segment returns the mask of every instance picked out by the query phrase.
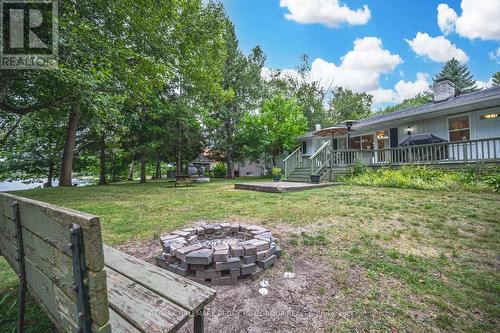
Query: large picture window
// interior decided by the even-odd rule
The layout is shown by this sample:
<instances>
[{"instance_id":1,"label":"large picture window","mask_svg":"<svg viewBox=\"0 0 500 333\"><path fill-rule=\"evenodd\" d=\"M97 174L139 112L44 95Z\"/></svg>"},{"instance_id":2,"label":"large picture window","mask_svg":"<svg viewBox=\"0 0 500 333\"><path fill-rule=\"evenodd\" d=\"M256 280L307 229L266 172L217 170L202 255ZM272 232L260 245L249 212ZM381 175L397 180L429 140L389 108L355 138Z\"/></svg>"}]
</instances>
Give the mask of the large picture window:
<instances>
[{"instance_id":1,"label":"large picture window","mask_svg":"<svg viewBox=\"0 0 500 333\"><path fill-rule=\"evenodd\" d=\"M367 150L373 150L374 148L374 140L373 135L363 135L365 136L361 136L351 137L349 143L349 149L353 149L360 150L360 149Z\"/></svg>"},{"instance_id":2,"label":"large picture window","mask_svg":"<svg viewBox=\"0 0 500 333\"><path fill-rule=\"evenodd\" d=\"M461 141L470 140L470 131L469 116L459 116L461 117L449 118L448 121L449 137L451 142L456 141Z\"/></svg>"}]
</instances>

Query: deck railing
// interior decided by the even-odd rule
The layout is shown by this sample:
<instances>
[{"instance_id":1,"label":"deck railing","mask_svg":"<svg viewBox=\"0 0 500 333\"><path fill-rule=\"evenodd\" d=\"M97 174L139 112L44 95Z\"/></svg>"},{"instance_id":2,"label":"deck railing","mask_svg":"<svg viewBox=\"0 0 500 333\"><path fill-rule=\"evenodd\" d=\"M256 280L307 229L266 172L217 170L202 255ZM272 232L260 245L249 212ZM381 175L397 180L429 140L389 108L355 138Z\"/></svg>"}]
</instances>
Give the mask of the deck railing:
<instances>
[{"instance_id":1,"label":"deck railing","mask_svg":"<svg viewBox=\"0 0 500 333\"><path fill-rule=\"evenodd\" d=\"M284 179L288 179L289 175L297 168L301 166L302 162L302 156L301 147L299 147L295 150L288 156L283 160L284 164Z\"/></svg>"},{"instance_id":2,"label":"deck railing","mask_svg":"<svg viewBox=\"0 0 500 333\"><path fill-rule=\"evenodd\" d=\"M485 162L500 161L500 138L491 138L489 139L484 139L421 145L371 150L342 150L334 151L333 158L333 165L340 166L352 165L359 161L365 165L392 165L415 164L463 163L484 161Z\"/></svg>"},{"instance_id":3,"label":"deck railing","mask_svg":"<svg viewBox=\"0 0 500 333\"><path fill-rule=\"evenodd\" d=\"M327 141L309 158L309 162L311 169L311 175L315 175L319 174L322 169L329 166L330 162L330 155L331 151L330 147L330 143L331 142Z\"/></svg>"}]
</instances>

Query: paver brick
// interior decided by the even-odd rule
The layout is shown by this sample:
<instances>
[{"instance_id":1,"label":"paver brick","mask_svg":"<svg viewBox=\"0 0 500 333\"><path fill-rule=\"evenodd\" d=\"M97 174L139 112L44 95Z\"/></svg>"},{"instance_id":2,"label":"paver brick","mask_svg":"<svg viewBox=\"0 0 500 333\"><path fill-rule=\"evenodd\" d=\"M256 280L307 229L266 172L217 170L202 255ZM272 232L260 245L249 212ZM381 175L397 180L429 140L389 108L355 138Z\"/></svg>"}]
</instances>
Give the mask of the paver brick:
<instances>
[{"instance_id":1,"label":"paver brick","mask_svg":"<svg viewBox=\"0 0 500 333\"><path fill-rule=\"evenodd\" d=\"M236 243L230 243L229 245L231 256L236 257L242 256L244 255L244 251L243 247Z\"/></svg>"},{"instance_id":2,"label":"paver brick","mask_svg":"<svg viewBox=\"0 0 500 333\"><path fill-rule=\"evenodd\" d=\"M262 268L265 269L273 265L276 260L276 255L272 255L268 258L260 261L257 261L257 265Z\"/></svg>"},{"instance_id":3,"label":"paver brick","mask_svg":"<svg viewBox=\"0 0 500 333\"><path fill-rule=\"evenodd\" d=\"M257 267L255 263L250 263L252 264L243 264L241 268L241 275L244 276L254 273L256 271Z\"/></svg>"},{"instance_id":4,"label":"paver brick","mask_svg":"<svg viewBox=\"0 0 500 333\"><path fill-rule=\"evenodd\" d=\"M215 270L218 271L228 270L241 267L241 262L239 258L229 258L227 262L215 262Z\"/></svg>"},{"instance_id":5,"label":"paver brick","mask_svg":"<svg viewBox=\"0 0 500 333\"><path fill-rule=\"evenodd\" d=\"M242 246L244 250L244 255L247 256L253 255L257 255L257 247L255 245L245 244L246 245L242 245Z\"/></svg>"},{"instance_id":6,"label":"paver brick","mask_svg":"<svg viewBox=\"0 0 500 333\"><path fill-rule=\"evenodd\" d=\"M195 244L193 245L192 245L180 248L175 250L173 254L178 258L183 260L184 259L185 259L187 254L193 251L195 251L203 248L203 245L201 244Z\"/></svg>"},{"instance_id":7,"label":"paver brick","mask_svg":"<svg viewBox=\"0 0 500 333\"><path fill-rule=\"evenodd\" d=\"M209 249L199 249L201 250L197 250L190 252L186 255L186 259L185 259L188 264L207 265L211 263L213 258L213 250Z\"/></svg>"},{"instance_id":8,"label":"paver brick","mask_svg":"<svg viewBox=\"0 0 500 333\"><path fill-rule=\"evenodd\" d=\"M250 256L242 256L241 259L242 260L244 264L251 264L256 262L256 256L254 255Z\"/></svg>"},{"instance_id":9,"label":"paver brick","mask_svg":"<svg viewBox=\"0 0 500 333\"><path fill-rule=\"evenodd\" d=\"M224 249L226 250L218 250L214 251L214 261L217 262L227 262L229 258L229 249Z\"/></svg>"},{"instance_id":10,"label":"paver brick","mask_svg":"<svg viewBox=\"0 0 500 333\"><path fill-rule=\"evenodd\" d=\"M214 279L221 278L221 273L220 271L216 271L212 269L210 269L206 270L196 271L196 276L197 278L208 279Z\"/></svg>"}]
</instances>

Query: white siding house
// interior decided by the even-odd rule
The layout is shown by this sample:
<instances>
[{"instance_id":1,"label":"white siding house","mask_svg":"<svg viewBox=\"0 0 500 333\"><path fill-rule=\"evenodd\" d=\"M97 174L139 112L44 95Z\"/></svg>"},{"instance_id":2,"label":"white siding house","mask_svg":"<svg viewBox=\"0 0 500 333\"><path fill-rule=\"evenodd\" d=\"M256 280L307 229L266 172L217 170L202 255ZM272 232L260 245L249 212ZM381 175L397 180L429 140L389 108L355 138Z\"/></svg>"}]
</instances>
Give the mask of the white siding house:
<instances>
[{"instance_id":1,"label":"white siding house","mask_svg":"<svg viewBox=\"0 0 500 333\"><path fill-rule=\"evenodd\" d=\"M285 161L285 176L290 175L295 169L311 167L311 174L322 174L329 168L349 165L359 161L367 165L392 165L422 163L431 164L435 163L444 164L470 163L477 162L500 163L500 87L495 87L455 97L453 83L447 80L436 83L433 102L423 105L365 119L355 122L347 134L324 137L318 136L318 129L298 138L301 149L294 152L296 156L290 156ZM428 143L422 138L433 138Z\"/></svg>"}]
</instances>

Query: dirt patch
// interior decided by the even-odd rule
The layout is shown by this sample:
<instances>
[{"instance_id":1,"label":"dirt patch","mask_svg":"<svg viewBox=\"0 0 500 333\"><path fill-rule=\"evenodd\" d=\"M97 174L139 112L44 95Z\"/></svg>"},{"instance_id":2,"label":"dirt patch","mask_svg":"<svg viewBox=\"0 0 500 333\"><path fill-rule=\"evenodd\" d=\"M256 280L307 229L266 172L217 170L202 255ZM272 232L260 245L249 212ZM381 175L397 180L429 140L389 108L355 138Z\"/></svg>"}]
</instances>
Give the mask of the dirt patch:
<instances>
[{"instance_id":1,"label":"dirt patch","mask_svg":"<svg viewBox=\"0 0 500 333\"><path fill-rule=\"evenodd\" d=\"M430 309L406 309L407 316L404 323L398 323L398 306L394 301L394 297L400 297L418 305L422 301L413 295L397 280L381 276L374 280L368 277L368 272L363 268L343 259L332 257L331 251L342 246L342 242L336 241L328 247L292 245L289 241L302 232L315 232L318 228L292 228L288 226L279 225L272 229L285 253L271 269L266 270L258 280L243 279L233 286L214 286L218 296L205 309L205 332L246 332L250 333L269 332L309 332L366 331L368 321L387 328L402 325L412 331L421 325L427 328L432 316ZM153 263L153 253L161 250L159 242L154 239L145 241L129 243L119 246L120 250L147 261ZM268 295L262 296L259 292L261 280L269 281ZM192 332L192 320L179 331L183 333ZM295 272L294 278L285 278L284 272Z\"/></svg>"},{"instance_id":2,"label":"dirt patch","mask_svg":"<svg viewBox=\"0 0 500 333\"><path fill-rule=\"evenodd\" d=\"M247 278L243 279L235 286L215 286L218 295L213 302L205 308L205 327L207 332L253 332L318 332L326 330L324 324L329 321L326 317L332 314L325 312L325 300L332 295L331 291L324 288L331 284L329 266L326 261L316 258L312 260L307 257L304 252L295 250L294 252L285 254L270 270L266 270L259 280L253 281ZM157 240L136 241L118 246L120 250L149 262L153 263L153 253L161 250ZM264 296L259 294L260 283L263 279L269 282L268 295ZM180 332L192 332L192 323L190 321ZM284 272L295 272L295 278L284 278Z\"/></svg>"}]
</instances>

